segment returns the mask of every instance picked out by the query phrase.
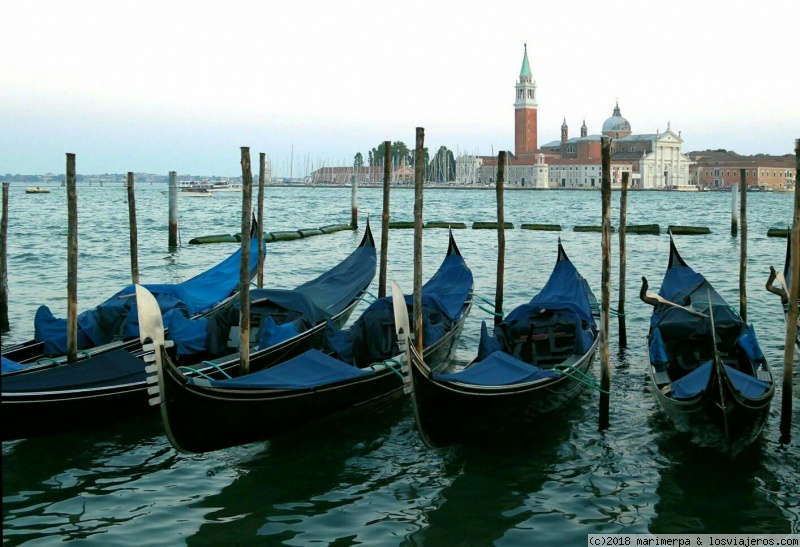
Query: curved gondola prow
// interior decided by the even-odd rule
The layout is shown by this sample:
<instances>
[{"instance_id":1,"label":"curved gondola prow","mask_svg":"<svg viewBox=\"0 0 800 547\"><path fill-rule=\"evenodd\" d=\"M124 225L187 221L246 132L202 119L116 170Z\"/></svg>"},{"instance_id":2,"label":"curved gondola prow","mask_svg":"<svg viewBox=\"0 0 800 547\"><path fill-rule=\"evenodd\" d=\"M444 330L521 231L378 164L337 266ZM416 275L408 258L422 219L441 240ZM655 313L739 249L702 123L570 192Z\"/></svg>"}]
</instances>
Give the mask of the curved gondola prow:
<instances>
[{"instance_id":1,"label":"curved gondola prow","mask_svg":"<svg viewBox=\"0 0 800 547\"><path fill-rule=\"evenodd\" d=\"M150 406L159 406L162 420L167 435L172 445L182 451L175 439L170 427L164 390L164 361L167 357L165 349L173 345L173 341L165 341L162 315L155 297L145 288L139 284L135 285L142 349L146 352L142 359L150 364L145 367L147 378L149 401Z\"/></svg>"},{"instance_id":2,"label":"curved gondola prow","mask_svg":"<svg viewBox=\"0 0 800 547\"><path fill-rule=\"evenodd\" d=\"M374 238L370 226L369 217L367 217L366 223L366 227L364 235L361 242L360 241L359 247L375 247Z\"/></svg>"},{"instance_id":3,"label":"curved gondola prow","mask_svg":"<svg viewBox=\"0 0 800 547\"><path fill-rule=\"evenodd\" d=\"M562 261L563 260L570 261L563 247L562 242L560 236L558 238L558 244L557 263Z\"/></svg>"},{"instance_id":4,"label":"curved gondola prow","mask_svg":"<svg viewBox=\"0 0 800 547\"><path fill-rule=\"evenodd\" d=\"M404 295L396 282L392 280L391 286L395 324L399 350L404 354L403 360L404 392L411 395L417 431L424 444L430 448L436 447L425 432L419 413L419 406L416 401L416 395L414 387L414 373L412 369L418 365L426 369L428 374L432 374L430 369L424 362L424 358L420 356L411 340L411 333L409 317ZM454 244L452 237L450 242ZM459 252L456 246L455 251Z\"/></svg>"},{"instance_id":5,"label":"curved gondola prow","mask_svg":"<svg viewBox=\"0 0 800 547\"><path fill-rule=\"evenodd\" d=\"M685 267L688 266L677 250L672 233L669 233L670 239L670 252L668 264L667 269L669 269L677 266L681 266Z\"/></svg>"},{"instance_id":6,"label":"curved gondola prow","mask_svg":"<svg viewBox=\"0 0 800 547\"><path fill-rule=\"evenodd\" d=\"M448 245L447 256L461 256L461 252L456 243L453 233L452 228L449 228L449 241Z\"/></svg>"}]
</instances>

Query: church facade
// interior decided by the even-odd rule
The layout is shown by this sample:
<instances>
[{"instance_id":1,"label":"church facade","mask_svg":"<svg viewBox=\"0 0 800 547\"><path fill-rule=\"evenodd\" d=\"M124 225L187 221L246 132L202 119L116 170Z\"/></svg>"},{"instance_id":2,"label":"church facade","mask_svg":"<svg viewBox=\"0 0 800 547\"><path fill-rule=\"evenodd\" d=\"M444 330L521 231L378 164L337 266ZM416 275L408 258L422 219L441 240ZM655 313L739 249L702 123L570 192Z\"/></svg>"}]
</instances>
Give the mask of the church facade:
<instances>
[{"instance_id":1,"label":"church facade","mask_svg":"<svg viewBox=\"0 0 800 547\"><path fill-rule=\"evenodd\" d=\"M649 134L634 134L628 121L621 114L618 103L611 116L603 123L602 134L589 135L584 119L579 138L570 138L566 118L561 125L561 139L538 146L538 117L537 86L533 77L525 47L519 79L515 86L515 150L508 158L504 181L506 185L537 188L599 188L602 175L601 156L601 136L611 136L611 168L612 186L620 186L623 173L628 172L631 187L645 189L695 189L688 173L693 162L681 152L683 140L668 127L666 131ZM496 182L497 170L497 158L492 156L463 155L456 159L456 180L464 184L490 185Z\"/></svg>"}]
</instances>

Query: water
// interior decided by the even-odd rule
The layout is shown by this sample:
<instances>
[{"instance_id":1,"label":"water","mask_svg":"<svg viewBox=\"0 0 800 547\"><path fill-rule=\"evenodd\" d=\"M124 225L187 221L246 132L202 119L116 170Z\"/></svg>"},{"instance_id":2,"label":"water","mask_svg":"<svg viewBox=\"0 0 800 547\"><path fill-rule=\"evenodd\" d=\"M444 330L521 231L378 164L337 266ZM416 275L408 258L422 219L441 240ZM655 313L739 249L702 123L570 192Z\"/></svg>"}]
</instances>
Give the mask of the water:
<instances>
[{"instance_id":1,"label":"water","mask_svg":"<svg viewBox=\"0 0 800 547\"><path fill-rule=\"evenodd\" d=\"M409 401L402 401L371 414L332 425L314 426L272 440L198 456L178 454L169 444L156 417L80 433L3 443L3 543L49 544L68 539L96 545L253 544L499 544L584 545L588 533L738 533L800 533L800 399L794 392L793 446L779 445L779 392L760 440L734 461L690 445L670 432L645 384L645 338L650 308L637 299L641 276L646 276L653 291L658 289L667 261L668 237L628 235L627 288L629 349L618 349L616 320L612 319L611 362L612 369L611 428L597 432L598 394L588 391L560 416L539 421L535 443L427 449L417 437ZM11 188L8 250L11 333L3 336L3 345L32 338L35 308L46 302L57 316L66 316L66 193L62 187L42 195L27 195L17 186ZM689 264L705 275L734 307L738 307L738 241L730 237L730 193L633 192L629 196L628 224L680 224L710 226L712 235L675 238L680 251ZM103 301L130 280L126 196L123 188L80 187L79 192L79 310ZM763 289L770 265L782 266L786 240L766 237L767 227L787 225L793 215L791 194L749 193L748 312L780 386L784 329L779 300ZM506 221L562 224L565 250L600 296L600 233L572 233L573 225L600 225L600 193L574 191L506 192ZM197 274L234 251L231 244L184 246L173 252L167 250L167 201L156 184L136 188L142 282L178 282ZM265 278L278 287L294 287L339 261L359 243L366 214L381 218L381 189L359 190L361 230L269 245ZM350 222L350 189L267 188L266 230L286 230ZM526 302L545 283L556 257L557 233L512 230L506 232L505 309ZM183 245L193 236L240 231L240 200L232 195L180 200ZM425 219L471 223L495 219L495 191L428 190L425 195ZM493 297L498 240L494 231L465 229L454 234L475 276L476 293ZM407 293L412 287L412 230L391 230L388 273ZM424 232L424 279L435 271L447 248L447 231L430 229ZM475 307L459 345L459 359L468 360L475 354L480 321L491 319ZM392 220L413 220L413 192L407 189L392 191ZM617 255L612 258L612 306L617 306ZM620 194L612 197L615 220ZM377 221L373 229L379 246L380 232Z\"/></svg>"}]
</instances>

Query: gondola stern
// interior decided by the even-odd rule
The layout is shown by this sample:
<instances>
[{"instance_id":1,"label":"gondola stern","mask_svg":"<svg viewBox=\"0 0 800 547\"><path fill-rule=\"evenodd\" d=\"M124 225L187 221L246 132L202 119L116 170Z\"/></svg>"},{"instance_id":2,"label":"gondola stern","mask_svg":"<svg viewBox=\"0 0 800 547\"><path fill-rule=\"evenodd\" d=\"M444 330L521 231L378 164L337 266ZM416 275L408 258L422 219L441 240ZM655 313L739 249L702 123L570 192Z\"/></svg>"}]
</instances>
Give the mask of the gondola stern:
<instances>
[{"instance_id":1,"label":"gondola stern","mask_svg":"<svg viewBox=\"0 0 800 547\"><path fill-rule=\"evenodd\" d=\"M455 240L453 233L452 228L449 228L449 238L448 236L449 241L448 245L447 256L451 256L453 255L457 256L461 256L461 253Z\"/></svg>"},{"instance_id":2,"label":"gondola stern","mask_svg":"<svg viewBox=\"0 0 800 547\"><path fill-rule=\"evenodd\" d=\"M559 235L557 244L558 246L557 263L563 261L568 261L570 260L567 255L562 244L562 241L560 236Z\"/></svg>"},{"instance_id":3,"label":"gondola stern","mask_svg":"<svg viewBox=\"0 0 800 547\"><path fill-rule=\"evenodd\" d=\"M368 216L366 222L366 227L365 232L359 247L370 247L375 248L375 243L370 224Z\"/></svg>"},{"instance_id":4,"label":"gondola stern","mask_svg":"<svg viewBox=\"0 0 800 547\"><path fill-rule=\"evenodd\" d=\"M670 239L670 252L667 270L668 269L678 266L688 266L677 250L672 233L670 231L669 235Z\"/></svg>"}]
</instances>

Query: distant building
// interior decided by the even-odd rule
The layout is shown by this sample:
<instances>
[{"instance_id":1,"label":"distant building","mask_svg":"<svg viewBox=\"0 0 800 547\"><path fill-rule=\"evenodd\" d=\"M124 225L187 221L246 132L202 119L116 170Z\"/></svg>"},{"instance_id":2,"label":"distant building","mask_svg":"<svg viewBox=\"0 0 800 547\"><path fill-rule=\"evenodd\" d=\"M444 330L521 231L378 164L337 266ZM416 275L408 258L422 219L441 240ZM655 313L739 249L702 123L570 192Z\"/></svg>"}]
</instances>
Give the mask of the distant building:
<instances>
[{"instance_id":1,"label":"distant building","mask_svg":"<svg viewBox=\"0 0 800 547\"><path fill-rule=\"evenodd\" d=\"M770 190L783 190L793 188L796 175L795 160L794 155L776 156L761 155L749 156L742 156L731 151L721 150L714 151L709 150L691 152L687 154L695 163L692 168L690 175L698 186L716 189L730 188L732 184L739 184L741 180L741 170L744 169L746 176L745 181L749 188L756 188Z\"/></svg>"},{"instance_id":2,"label":"distant building","mask_svg":"<svg viewBox=\"0 0 800 547\"><path fill-rule=\"evenodd\" d=\"M355 182L359 184L375 184L382 183L384 179L384 167L380 165L371 167L367 166L359 167L322 167L312 172L307 179L309 183L314 184L349 185ZM396 184L413 183L415 179L414 167L402 166L391 169L391 183Z\"/></svg>"},{"instance_id":3,"label":"distant building","mask_svg":"<svg viewBox=\"0 0 800 547\"><path fill-rule=\"evenodd\" d=\"M549 142L538 148L538 117L537 86L533 78L525 46L521 71L515 87L515 151L509 158L505 173L505 184L538 188L599 188L602 174L601 157L602 136L611 136L611 156L612 186L620 186L622 173L630 173L631 186L645 189L690 188L694 183L690 176L691 159L681 152L683 140L668 127L667 131L650 134L633 134L630 122L622 116L617 102L611 117L604 122L601 135L590 135L584 119L579 138L570 139L566 118L562 123L560 140ZM490 156L463 155L456 159L456 179L463 184L493 184L497 175L497 158Z\"/></svg>"}]
</instances>

